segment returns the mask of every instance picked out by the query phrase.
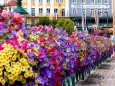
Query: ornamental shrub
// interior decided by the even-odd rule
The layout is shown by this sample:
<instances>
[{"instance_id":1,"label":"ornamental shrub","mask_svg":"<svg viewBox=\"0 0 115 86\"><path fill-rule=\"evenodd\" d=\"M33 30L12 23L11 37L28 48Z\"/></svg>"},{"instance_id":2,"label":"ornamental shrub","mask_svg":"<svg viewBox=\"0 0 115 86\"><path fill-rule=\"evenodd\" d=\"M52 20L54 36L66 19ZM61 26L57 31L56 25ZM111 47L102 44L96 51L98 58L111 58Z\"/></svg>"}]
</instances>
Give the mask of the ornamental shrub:
<instances>
[{"instance_id":1,"label":"ornamental shrub","mask_svg":"<svg viewBox=\"0 0 115 86\"><path fill-rule=\"evenodd\" d=\"M58 20L53 20L52 19L51 24L55 29L56 23L57 25Z\"/></svg>"},{"instance_id":2,"label":"ornamental shrub","mask_svg":"<svg viewBox=\"0 0 115 86\"><path fill-rule=\"evenodd\" d=\"M57 28L61 28L65 29L68 34L71 34L74 30L74 23L71 19L67 18L69 19L60 18L62 19L59 19L56 25Z\"/></svg>"},{"instance_id":3,"label":"ornamental shrub","mask_svg":"<svg viewBox=\"0 0 115 86\"><path fill-rule=\"evenodd\" d=\"M36 24L37 26L41 25L45 26L43 25L50 25L51 24L51 20L49 18L45 17L41 18L40 18L38 22Z\"/></svg>"}]
</instances>

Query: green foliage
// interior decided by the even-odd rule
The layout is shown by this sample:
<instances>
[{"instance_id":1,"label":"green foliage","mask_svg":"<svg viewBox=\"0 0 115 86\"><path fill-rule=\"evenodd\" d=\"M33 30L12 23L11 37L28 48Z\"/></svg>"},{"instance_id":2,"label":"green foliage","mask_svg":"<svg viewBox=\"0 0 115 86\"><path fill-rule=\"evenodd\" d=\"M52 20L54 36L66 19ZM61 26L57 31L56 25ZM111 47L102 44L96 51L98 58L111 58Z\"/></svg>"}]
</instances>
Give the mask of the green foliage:
<instances>
[{"instance_id":1,"label":"green foliage","mask_svg":"<svg viewBox=\"0 0 115 86\"><path fill-rule=\"evenodd\" d=\"M68 34L71 34L74 30L74 23L71 19L67 18L68 19L62 18L60 19L59 19L56 25L57 28L62 28L66 30Z\"/></svg>"},{"instance_id":2,"label":"green foliage","mask_svg":"<svg viewBox=\"0 0 115 86\"><path fill-rule=\"evenodd\" d=\"M58 21L57 20L53 20L52 19L51 24L55 29L55 25L56 25Z\"/></svg>"},{"instance_id":3,"label":"green foliage","mask_svg":"<svg viewBox=\"0 0 115 86\"><path fill-rule=\"evenodd\" d=\"M39 22L36 23L37 26L41 25L45 26L43 25L50 25L51 24L51 20L49 18L45 17L42 18L41 19L40 17Z\"/></svg>"}]
</instances>

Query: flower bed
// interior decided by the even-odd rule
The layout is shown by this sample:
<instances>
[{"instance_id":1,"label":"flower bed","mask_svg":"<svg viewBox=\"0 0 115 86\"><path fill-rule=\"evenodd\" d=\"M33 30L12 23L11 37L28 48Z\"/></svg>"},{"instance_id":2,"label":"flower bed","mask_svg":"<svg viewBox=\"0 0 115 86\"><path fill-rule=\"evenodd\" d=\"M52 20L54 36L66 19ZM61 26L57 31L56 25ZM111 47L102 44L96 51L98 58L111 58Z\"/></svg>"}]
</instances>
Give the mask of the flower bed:
<instances>
[{"instance_id":1,"label":"flower bed","mask_svg":"<svg viewBox=\"0 0 115 86\"><path fill-rule=\"evenodd\" d=\"M44 86L61 86L64 79L79 71L84 71L91 68L100 63L104 59L108 57L112 54L113 47L109 38L107 38L99 36L92 36L88 34L84 34L79 32L75 32L70 36L67 34L65 30L57 28L54 29L50 26L37 26L29 28L30 31L26 31L25 27L22 26L20 21L22 21L22 20L18 14L19 19L16 21L20 23L18 23L14 22L13 29L12 27L8 27L8 22L7 17L8 18L16 13L9 14L5 13L7 15L6 19L0 21L1 23L0 29L3 34L0 36L4 37L4 30L1 29L3 28L7 31L8 35L4 38L2 39L4 40L0 46L0 72L1 78L0 76L0 81L2 85L12 85L17 86L15 85L24 86L22 85L29 86L39 86L37 85ZM1 14L0 13L2 19L3 18L5 17ZM3 26L4 22L6 22L6 26ZM15 29L14 25L18 25L15 27L18 29ZM13 17L10 19L13 20L15 18Z\"/></svg>"}]
</instances>

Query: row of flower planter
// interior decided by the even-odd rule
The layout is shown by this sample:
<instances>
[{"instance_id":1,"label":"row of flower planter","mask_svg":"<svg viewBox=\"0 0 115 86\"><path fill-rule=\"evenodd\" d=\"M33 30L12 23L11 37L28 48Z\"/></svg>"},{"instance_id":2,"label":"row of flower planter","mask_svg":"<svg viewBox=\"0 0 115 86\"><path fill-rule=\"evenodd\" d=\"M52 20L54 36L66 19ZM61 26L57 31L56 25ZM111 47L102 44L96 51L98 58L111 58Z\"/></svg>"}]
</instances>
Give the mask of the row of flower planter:
<instances>
[{"instance_id":1,"label":"row of flower planter","mask_svg":"<svg viewBox=\"0 0 115 86\"><path fill-rule=\"evenodd\" d=\"M70 76L66 78L62 81L62 86L76 86L76 83L81 80L85 80L84 79L86 75L90 75L92 70L94 71L95 69L100 67L104 64L102 63L106 63L108 60L109 59L110 61L111 57L112 56L108 57L104 59L102 59L99 63L94 65L92 68L84 70L85 71L80 70Z\"/></svg>"},{"instance_id":2,"label":"row of flower planter","mask_svg":"<svg viewBox=\"0 0 115 86\"><path fill-rule=\"evenodd\" d=\"M113 46L109 38L107 38L99 36L93 36L88 34L84 34L80 32L74 32L70 35L63 29L59 28L55 28L55 29L51 26L37 26L31 27L27 29L22 25L23 21L19 14L15 13L6 13L4 12L0 14L0 39L2 39L0 46L0 75L1 75L0 79L0 83L2 83L2 85L21 86L61 86L64 79L70 76L72 77L72 82L75 83L75 75L77 71L80 76L82 71L82 80L84 77L84 71L88 70L90 72L88 69L92 69L92 66L95 70L95 65L100 63L100 61L102 61L107 57L111 55L113 51Z\"/></svg>"}]
</instances>

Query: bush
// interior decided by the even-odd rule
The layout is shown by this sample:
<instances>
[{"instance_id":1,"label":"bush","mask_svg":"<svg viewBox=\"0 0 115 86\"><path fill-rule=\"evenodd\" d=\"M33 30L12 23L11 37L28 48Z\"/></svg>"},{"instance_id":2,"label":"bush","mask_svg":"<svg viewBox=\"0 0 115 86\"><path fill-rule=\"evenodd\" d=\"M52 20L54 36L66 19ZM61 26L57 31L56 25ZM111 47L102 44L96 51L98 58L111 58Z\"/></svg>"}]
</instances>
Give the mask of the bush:
<instances>
[{"instance_id":1,"label":"bush","mask_svg":"<svg viewBox=\"0 0 115 86\"><path fill-rule=\"evenodd\" d=\"M51 25L55 28L56 25L58 21L56 20L52 20L51 23Z\"/></svg>"},{"instance_id":2,"label":"bush","mask_svg":"<svg viewBox=\"0 0 115 86\"><path fill-rule=\"evenodd\" d=\"M62 19L59 19L56 25L57 28L62 28L66 30L68 34L71 34L74 30L74 23L71 19L67 18L69 19L60 18Z\"/></svg>"},{"instance_id":3,"label":"bush","mask_svg":"<svg viewBox=\"0 0 115 86\"><path fill-rule=\"evenodd\" d=\"M49 18L45 17L41 18L40 18L38 22L36 24L37 26L41 25L45 26L43 25L50 25L51 24L51 20Z\"/></svg>"}]
</instances>

